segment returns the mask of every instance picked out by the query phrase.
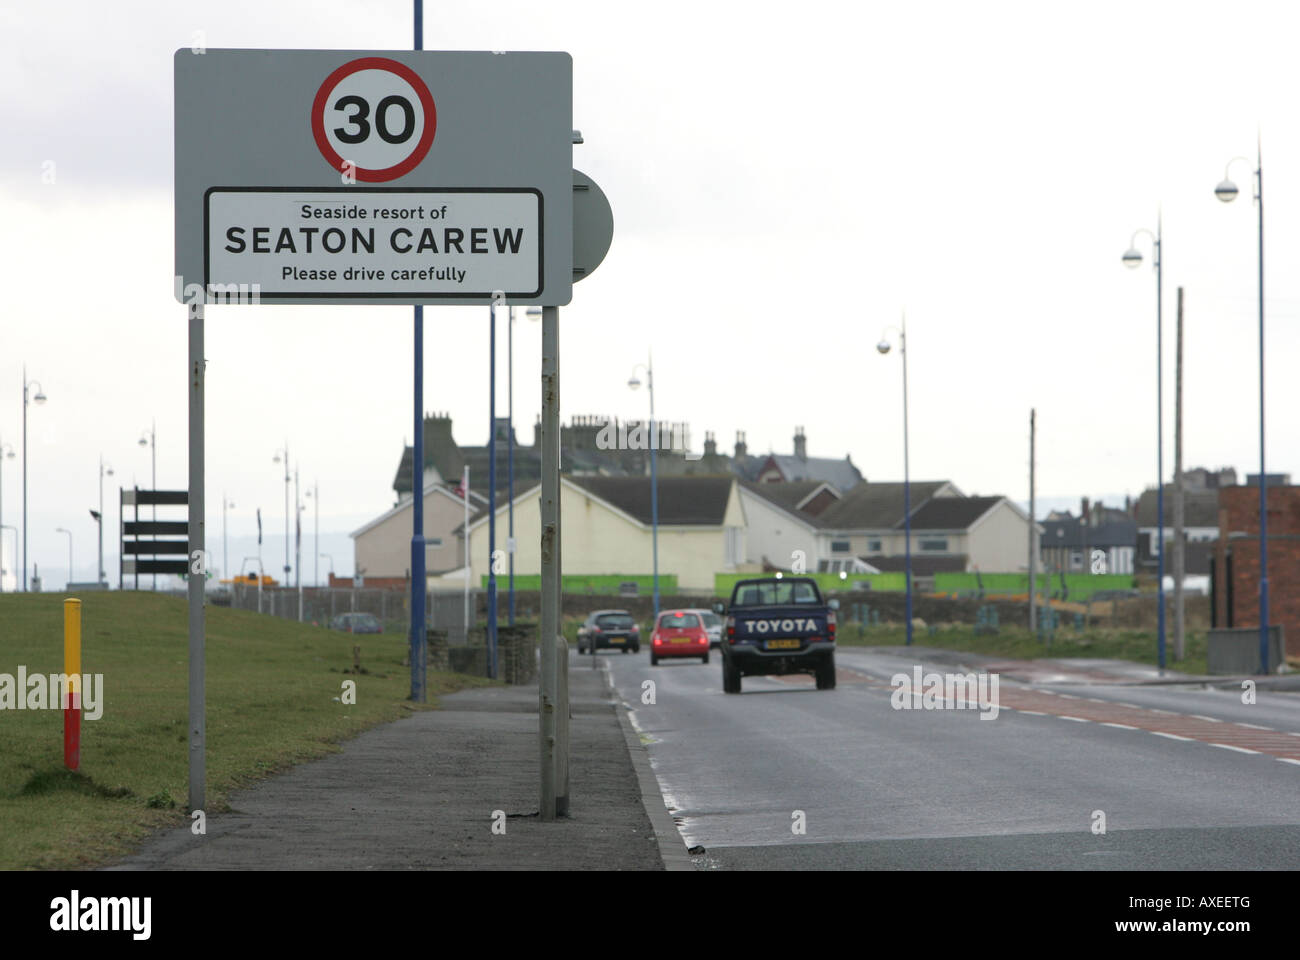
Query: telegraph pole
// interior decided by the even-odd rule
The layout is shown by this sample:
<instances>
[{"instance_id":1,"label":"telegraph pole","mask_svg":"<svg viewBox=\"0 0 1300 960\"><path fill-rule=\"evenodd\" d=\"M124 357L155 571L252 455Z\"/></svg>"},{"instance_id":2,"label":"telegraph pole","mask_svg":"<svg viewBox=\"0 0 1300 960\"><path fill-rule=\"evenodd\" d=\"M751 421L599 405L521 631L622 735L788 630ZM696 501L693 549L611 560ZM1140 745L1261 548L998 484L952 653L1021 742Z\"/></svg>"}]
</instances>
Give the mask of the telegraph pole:
<instances>
[{"instance_id":1,"label":"telegraph pole","mask_svg":"<svg viewBox=\"0 0 1300 960\"><path fill-rule=\"evenodd\" d=\"M1182 469L1182 426L1183 404L1182 376L1183 364L1183 288L1179 286L1177 298L1176 346L1175 445L1174 490L1174 545L1173 564L1174 586L1174 629L1175 659L1180 661L1184 659L1185 621L1184 599L1185 553L1184 526L1185 520L1184 510L1185 504Z\"/></svg>"},{"instance_id":2,"label":"telegraph pole","mask_svg":"<svg viewBox=\"0 0 1300 960\"><path fill-rule=\"evenodd\" d=\"M1032 635L1036 629L1036 594L1037 552L1035 539L1035 412L1031 407L1030 431L1029 484L1030 488L1029 507L1029 556L1028 560L1029 576L1029 629Z\"/></svg>"}]
</instances>

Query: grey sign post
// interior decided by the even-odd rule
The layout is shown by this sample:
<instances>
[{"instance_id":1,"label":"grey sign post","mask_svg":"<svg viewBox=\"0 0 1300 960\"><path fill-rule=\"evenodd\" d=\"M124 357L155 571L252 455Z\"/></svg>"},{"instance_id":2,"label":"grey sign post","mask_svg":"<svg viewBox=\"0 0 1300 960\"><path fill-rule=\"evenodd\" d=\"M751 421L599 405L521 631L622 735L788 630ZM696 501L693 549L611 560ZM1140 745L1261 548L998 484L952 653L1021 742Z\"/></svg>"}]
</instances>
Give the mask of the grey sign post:
<instances>
[{"instance_id":1,"label":"grey sign post","mask_svg":"<svg viewBox=\"0 0 1300 960\"><path fill-rule=\"evenodd\" d=\"M180 49L174 57L176 298L190 307L189 635L190 639L190 808L202 810L205 800L204 672L203 323L206 303L426 305L480 304L504 297L511 303L543 305L555 333L558 309L571 300L573 279L572 62L568 53ZM544 602L543 621L558 629L558 553L551 553L556 591ZM553 668L542 676L554 701L555 638L543 631L543 657ZM543 791L550 776L550 818L554 817L554 769L543 766ZM413 496L421 495L421 464L413 464ZM558 487L558 455L549 461Z\"/></svg>"}]
</instances>

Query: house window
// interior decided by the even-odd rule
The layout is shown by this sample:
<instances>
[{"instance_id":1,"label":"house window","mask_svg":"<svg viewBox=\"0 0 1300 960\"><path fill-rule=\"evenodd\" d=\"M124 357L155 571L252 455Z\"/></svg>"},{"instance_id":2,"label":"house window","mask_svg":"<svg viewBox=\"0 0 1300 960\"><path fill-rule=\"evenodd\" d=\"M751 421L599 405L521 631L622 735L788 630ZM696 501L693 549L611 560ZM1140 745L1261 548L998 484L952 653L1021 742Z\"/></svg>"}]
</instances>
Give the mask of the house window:
<instances>
[{"instance_id":1,"label":"house window","mask_svg":"<svg viewBox=\"0 0 1300 960\"><path fill-rule=\"evenodd\" d=\"M918 549L922 551L931 552L947 552L948 548L948 542L947 538L921 538L918 542Z\"/></svg>"},{"instance_id":2,"label":"house window","mask_svg":"<svg viewBox=\"0 0 1300 960\"><path fill-rule=\"evenodd\" d=\"M869 539L867 546L867 551L870 553L881 553L883 549L882 544L882 540L878 539Z\"/></svg>"},{"instance_id":3,"label":"house window","mask_svg":"<svg viewBox=\"0 0 1300 960\"><path fill-rule=\"evenodd\" d=\"M847 553L851 552L851 541L831 541L831 548L833 553Z\"/></svg>"}]
</instances>

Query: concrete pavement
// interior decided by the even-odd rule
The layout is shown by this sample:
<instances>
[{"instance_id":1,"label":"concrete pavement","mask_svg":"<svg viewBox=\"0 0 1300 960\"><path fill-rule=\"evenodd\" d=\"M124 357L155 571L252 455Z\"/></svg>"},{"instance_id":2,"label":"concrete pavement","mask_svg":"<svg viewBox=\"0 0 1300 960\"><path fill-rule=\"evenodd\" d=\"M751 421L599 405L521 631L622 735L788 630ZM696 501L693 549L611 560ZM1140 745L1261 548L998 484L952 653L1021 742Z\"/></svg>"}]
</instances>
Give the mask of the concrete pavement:
<instances>
[{"instance_id":1,"label":"concrete pavement","mask_svg":"<svg viewBox=\"0 0 1300 960\"><path fill-rule=\"evenodd\" d=\"M614 869L663 870L662 839L670 867L686 868L686 854L658 793L644 750L609 691L606 671L573 667L569 675L573 707L570 816L549 824L539 821L537 686L487 688L443 696L440 708L369 730L344 744L340 753L299 766L231 797L232 812L208 817L206 836L194 836L188 826L151 837L137 854L108 869L142 870L411 869ZM645 781L655 790L647 803L642 800ZM504 834L494 833L493 822L504 823Z\"/></svg>"}]
</instances>

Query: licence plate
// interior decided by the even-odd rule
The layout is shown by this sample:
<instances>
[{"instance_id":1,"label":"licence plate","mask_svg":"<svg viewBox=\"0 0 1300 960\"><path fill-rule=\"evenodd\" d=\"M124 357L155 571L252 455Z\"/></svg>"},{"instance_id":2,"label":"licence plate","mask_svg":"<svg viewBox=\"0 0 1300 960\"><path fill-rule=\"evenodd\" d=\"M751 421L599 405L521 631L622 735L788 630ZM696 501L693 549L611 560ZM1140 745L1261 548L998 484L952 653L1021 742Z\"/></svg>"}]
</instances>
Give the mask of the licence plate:
<instances>
[{"instance_id":1,"label":"licence plate","mask_svg":"<svg viewBox=\"0 0 1300 960\"><path fill-rule=\"evenodd\" d=\"M669 642L674 644L683 643L688 643L692 642L692 638L686 637L674 637L670 638Z\"/></svg>"},{"instance_id":2,"label":"licence plate","mask_svg":"<svg viewBox=\"0 0 1300 960\"><path fill-rule=\"evenodd\" d=\"M625 642L625 637L611 637L608 641L612 644L621 644Z\"/></svg>"},{"instance_id":3,"label":"licence plate","mask_svg":"<svg viewBox=\"0 0 1300 960\"><path fill-rule=\"evenodd\" d=\"M766 641L766 649L798 649L801 645L801 641L797 639L777 639Z\"/></svg>"}]
</instances>

